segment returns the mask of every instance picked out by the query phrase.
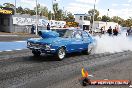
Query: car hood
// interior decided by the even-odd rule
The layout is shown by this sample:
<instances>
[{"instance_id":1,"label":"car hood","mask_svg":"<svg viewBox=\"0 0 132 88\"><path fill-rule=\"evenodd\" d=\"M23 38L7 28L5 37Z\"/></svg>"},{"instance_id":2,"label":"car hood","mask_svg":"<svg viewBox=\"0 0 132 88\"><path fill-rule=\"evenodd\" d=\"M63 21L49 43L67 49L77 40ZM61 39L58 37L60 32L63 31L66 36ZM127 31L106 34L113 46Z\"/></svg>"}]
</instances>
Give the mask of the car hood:
<instances>
[{"instance_id":1,"label":"car hood","mask_svg":"<svg viewBox=\"0 0 132 88\"><path fill-rule=\"evenodd\" d=\"M56 31L46 30L41 30L38 32L39 36L41 36L43 38L54 38L59 37L59 33L55 32Z\"/></svg>"},{"instance_id":2,"label":"car hood","mask_svg":"<svg viewBox=\"0 0 132 88\"><path fill-rule=\"evenodd\" d=\"M28 39L28 42L42 44L51 44L57 42L55 43L64 42L69 42L71 41L67 38L55 37L57 38L34 38Z\"/></svg>"}]
</instances>

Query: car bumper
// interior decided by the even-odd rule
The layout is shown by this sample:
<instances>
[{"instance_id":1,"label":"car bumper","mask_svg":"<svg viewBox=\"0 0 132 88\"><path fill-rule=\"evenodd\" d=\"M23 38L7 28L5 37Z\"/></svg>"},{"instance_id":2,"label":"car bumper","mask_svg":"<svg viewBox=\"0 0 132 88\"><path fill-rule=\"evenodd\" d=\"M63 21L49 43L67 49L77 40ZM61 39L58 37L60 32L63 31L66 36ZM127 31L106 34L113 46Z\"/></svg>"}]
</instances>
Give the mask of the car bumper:
<instances>
[{"instance_id":1,"label":"car bumper","mask_svg":"<svg viewBox=\"0 0 132 88\"><path fill-rule=\"evenodd\" d=\"M46 49L33 47L26 47L29 48L31 50L40 51L41 53L45 53L52 54L56 52L56 50L54 49Z\"/></svg>"}]
</instances>

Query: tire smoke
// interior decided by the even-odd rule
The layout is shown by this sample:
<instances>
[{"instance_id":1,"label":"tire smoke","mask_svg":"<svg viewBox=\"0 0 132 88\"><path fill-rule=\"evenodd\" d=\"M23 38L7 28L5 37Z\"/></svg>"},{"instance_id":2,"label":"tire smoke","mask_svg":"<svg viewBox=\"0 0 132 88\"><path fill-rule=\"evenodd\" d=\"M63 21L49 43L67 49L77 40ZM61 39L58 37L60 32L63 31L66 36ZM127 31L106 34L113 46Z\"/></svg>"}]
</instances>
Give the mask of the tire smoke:
<instances>
[{"instance_id":1,"label":"tire smoke","mask_svg":"<svg viewBox=\"0 0 132 88\"><path fill-rule=\"evenodd\" d=\"M130 37L126 36L125 32L122 33L117 36L110 36L106 34L107 35L102 35L101 37L97 36L95 37L97 41L97 46L95 51L96 55L98 53L107 53L105 52L109 53L113 53L117 52L128 51L128 50L132 51L132 37Z\"/></svg>"}]
</instances>

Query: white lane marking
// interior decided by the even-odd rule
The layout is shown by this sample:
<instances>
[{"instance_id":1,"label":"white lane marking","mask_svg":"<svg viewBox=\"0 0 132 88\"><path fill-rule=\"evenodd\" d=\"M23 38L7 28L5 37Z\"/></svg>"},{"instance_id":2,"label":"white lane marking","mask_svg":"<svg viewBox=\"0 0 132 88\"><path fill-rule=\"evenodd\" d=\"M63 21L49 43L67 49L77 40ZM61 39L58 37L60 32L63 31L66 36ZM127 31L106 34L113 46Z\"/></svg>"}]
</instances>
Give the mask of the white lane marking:
<instances>
[{"instance_id":1,"label":"white lane marking","mask_svg":"<svg viewBox=\"0 0 132 88\"><path fill-rule=\"evenodd\" d=\"M25 41L12 41L15 42L27 42Z\"/></svg>"},{"instance_id":2,"label":"white lane marking","mask_svg":"<svg viewBox=\"0 0 132 88\"><path fill-rule=\"evenodd\" d=\"M17 35L0 35L1 36L19 36Z\"/></svg>"},{"instance_id":3,"label":"white lane marking","mask_svg":"<svg viewBox=\"0 0 132 88\"><path fill-rule=\"evenodd\" d=\"M13 50L2 50L4 51L0 51L1 52L6 52L15 51ZM24 50L22 49L14 49L17 50Z\"/></svg>"},{"instance_id":4,"label":"white lane marking","mask_svg":"<svg viewBox=\"0 0 132 88\"><path fill-rule=\"evenodd\" d=\"M15 42L19 43L24 42L28 42L26 41L4 41L5 43L8 42L12 43L13 42L14 43ZM1 42L0 41L0 43L1 43Z\"/></svg>"}]
</instances>

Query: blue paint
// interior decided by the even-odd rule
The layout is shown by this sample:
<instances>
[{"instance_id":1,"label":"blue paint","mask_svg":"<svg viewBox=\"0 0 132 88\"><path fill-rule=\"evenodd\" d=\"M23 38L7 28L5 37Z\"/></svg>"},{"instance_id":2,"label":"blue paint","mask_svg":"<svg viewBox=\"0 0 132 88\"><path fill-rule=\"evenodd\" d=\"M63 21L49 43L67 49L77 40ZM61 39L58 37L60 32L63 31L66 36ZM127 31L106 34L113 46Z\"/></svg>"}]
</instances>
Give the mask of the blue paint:
<instances>
[{"instance_id":1,"label":"blue paint","mask_svg":"<svg viewBox=\"0 0 132 88\"><path fill-rule=\"evenodd\" d=\"M21 49L26 49L26 42L22 41L24 42L0 42L0 51L12 50Z\"/></svg>"},{"instance_id":2,"label":"blue paint","mask_svg":"<svg viewBox=\"0 0 132 88\"><path fill-rule=\"evenodd\" d=\"M81 52L88 49L89 44L93 45L94 42L95 44L95 39L91 36L90 35L90 34L82 30L74 29L70 29L66 30L68 29L64 30L60 29L61 30L63 30L59 32L49 31L45 30L47 31L40 31L39 34L42 38L32 38L27 40L28 44L28 48L34 51L37 50L35 51L39 50L41 52L45 51L43 50L48 51L49 51L48 53L54 54L55 53L56 53L59 48L64 47L65 47L66 51L66 53L79 52ZM60 36L59 38L60 33L62 33L63 36ZM51 48L46 48L46 46L50 47ZM45 53L47 52L45 52L43 52ZM63 34L62 32L63 31Z\"/></svg>"}]
</instances>

